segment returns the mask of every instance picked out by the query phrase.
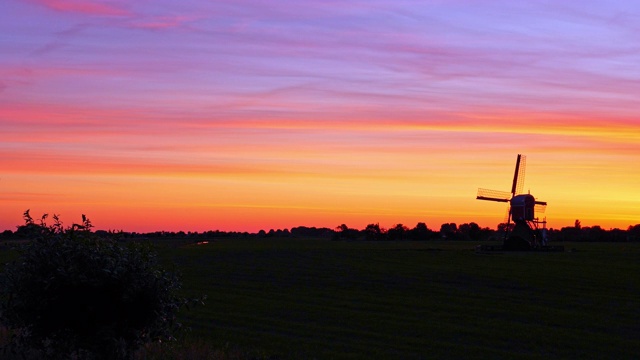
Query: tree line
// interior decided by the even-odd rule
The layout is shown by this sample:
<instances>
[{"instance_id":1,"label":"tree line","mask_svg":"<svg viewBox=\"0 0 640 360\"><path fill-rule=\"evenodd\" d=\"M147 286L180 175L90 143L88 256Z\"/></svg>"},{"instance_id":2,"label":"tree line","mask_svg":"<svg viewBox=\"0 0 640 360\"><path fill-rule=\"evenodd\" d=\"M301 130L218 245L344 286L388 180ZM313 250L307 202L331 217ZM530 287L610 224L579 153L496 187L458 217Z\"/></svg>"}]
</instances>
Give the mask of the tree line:
<instances>
[{"instance_id":1,"label":"tree line","mask_svg":"<svg viewBox=\"0 0 640 360\"><path fill-rule=\"evenodd\" d=\"M443 223L437 231L428 228L425 223L420 222L415 227L411 228L398 224L388 229L381 228L378 224L370 224L361 230L353 229L342 223L333 232L333 239L362 240L459 240L468 241L502 240L507 231L511 231L514 224L500 223L495 230L487 227L481 227L475 222L465 223L458 225L454 223ZM566 241L591 242L635 242L640 241L640 224L629 226L626 230L617 228L607 230L597 225L589 227L580 226L580 221L576 220L574 226L563 227L559 229L546 229L549 241L561 242Z\"/></svg>"},{"instance_id":2,"label":"tree line","mask_svg":"<svg viewBox=\"0 0 640 360\"><path fill-rule=\"evenodd\" d=\"M261 230L256 233L213 230L200 232L184 231L127 232L120 230L97 230L93 233L97 236L106 238L163 240L186 240L194 242L227 238L318 238L338 240L395 241L409 240L416 241L444 240L463 241L474 241L501 240L514 224L499 223L496 229L481 227L476 222L464 223L459 225L455 223L444 223L437 229L431 229L424 222L420 222L411 228L402 224L397 224L389 228L383 228L377 223L372 223L361 229L352 228L343 223L334 228L298 226L290 229L279 229ZM630 226L626 229L620 229L616 228L607 230L599 226L583 227L578 219L573 226L563 227L559 229L547 229L548 241L616 242L629 242L640 241L640 224ZM17 227L16 231L6 230L0 234L0 240L7 240L26 239L32 231L32 227L46 225L47 213L42 218ZM56 216L55 221L59 221Z\"/></svg>"}]
</instances>

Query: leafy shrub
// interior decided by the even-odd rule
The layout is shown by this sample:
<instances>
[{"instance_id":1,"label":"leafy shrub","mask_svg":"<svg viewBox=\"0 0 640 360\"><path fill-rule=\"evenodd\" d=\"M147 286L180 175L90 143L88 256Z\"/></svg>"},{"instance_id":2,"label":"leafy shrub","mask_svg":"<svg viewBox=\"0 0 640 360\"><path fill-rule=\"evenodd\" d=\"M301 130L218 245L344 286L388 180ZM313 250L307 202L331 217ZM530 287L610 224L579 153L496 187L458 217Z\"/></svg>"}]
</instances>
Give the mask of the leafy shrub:
<instances>
[{"instance_id":1,"label":"leafy shrub","mask_svg":"<svg viewBox=\"0 0 640 360\"><path fill-rule=\"evenodd\" d=\"M35 349L48 357L59 358L75 357L101 359L130 358L141 344L157 340L163 341L170 340L176 327L176 313L188 301L178 295L181 284L176 274L162 269L159 265L155 254L149 244L133 243L122 244L113 239L99 238L92 233L90 221L83 215L83 223L64 228L56 215L54 225L46 226L44 215L38 225L34 223L27 210L24 225L17 230L31 238L20 251L20 258L6 266L0 282L0 321L14 333L13 350Z\"/></svg>"}]
</instances>

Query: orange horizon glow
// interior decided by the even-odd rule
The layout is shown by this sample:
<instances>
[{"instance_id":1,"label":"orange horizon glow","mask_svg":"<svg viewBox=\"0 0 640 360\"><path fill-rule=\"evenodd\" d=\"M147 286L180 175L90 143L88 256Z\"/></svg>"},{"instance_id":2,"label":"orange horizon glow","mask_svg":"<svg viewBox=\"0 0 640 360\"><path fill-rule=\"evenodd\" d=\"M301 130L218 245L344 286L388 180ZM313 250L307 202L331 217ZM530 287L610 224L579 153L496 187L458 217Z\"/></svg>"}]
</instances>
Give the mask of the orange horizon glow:
<instances>
[{"instance_id":1,"label":"orange horizon glow","mask_svg":"<svg viewBox=\"0 0 640 360\"><path fill-rule=\"evenodd\" d=\"M116 152L111 155L87 152L29 150L2 153L4 173L1 181L4 187L15 185L14 197L4 197L3 219L12 219L2 224L9 230L20 224L22 211L29 208L34 216L41 213L60 213L71 222L81 214L87 214L98 228L141 232L162 231L256 231L298 226L335 227L343 222L354 228L363 228L372 222L388 228L400 223L410 227L421 221L436 231L442 223L474 223L494 229L503 219L506 206L474 200L478 186L509 190L515 157L508 149L526 126L513 126L503 133L486 130L500 125L487 123L484 129L460 127L417 129L406 125L364 128L287 129L273 124L253 139L257 144L236 149L232 142L216 144L198 143L196 136L176 153L170 145L155 145L138 142L136 146L152 149L144 160ZM639 222L635 216L637 201L625 195L636 190L634 179L638 174L636 169L622 168L613 173L610 159L633 162L633 143L638 132L627 126L622 132L613 127L603 132L587 131L580 125L573 129L563 126L563 131L548 129L535 135L545 147L529 148L525 188L550 204L545 214L551 228L570 227L577 218L585 225L624 229ZM329 139L338 133L368 138L385 137L386 145L335 143L297 143L296 137L317 137L320 131ZM447 145L448 140L461 134L482 143L496 141L501 144L496 150L486 146L456 151ZM268 139L271 131L287 135L297 147L293 154L286 143L260 144L260 138ZM597 196L590 195L592 183L617 183L615 189L599 188ZM225 161L207 158L211 153L224 154ZM49 132L39 142L59 140ZM28 193L23 188L38 188L45 183L40 192ZM587 144L600 143L600 148L580 149ZM447 152L445 156L434 156L431 151ZM589 200L592 208L574 199ZM423 145L423 137L431 140Z\"/></svg>"}]
</instances>

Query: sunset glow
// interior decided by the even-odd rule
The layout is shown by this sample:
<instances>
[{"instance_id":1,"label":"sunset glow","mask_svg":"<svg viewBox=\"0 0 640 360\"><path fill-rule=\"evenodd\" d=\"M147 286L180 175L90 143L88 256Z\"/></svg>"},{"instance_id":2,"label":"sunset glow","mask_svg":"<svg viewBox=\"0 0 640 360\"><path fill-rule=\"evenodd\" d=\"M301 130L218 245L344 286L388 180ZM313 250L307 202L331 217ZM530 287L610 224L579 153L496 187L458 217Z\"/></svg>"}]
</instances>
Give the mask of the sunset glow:
<instances>
[{"instance_id":1,"label":"sunset glow","mask_svg":"<svg viewBox=\"0 0 640 360\"><path fill-rule=\"evenodd\" d=\"M517 153L527 155L525 190L549 204L545 215L551 228L570 226L579 218L583 226L626 227L640 223L640 12L640 3L629 1L546 2L532 1L280 1L156 1L4 0L0 18L0 229L16 229L26 208L35 216L57 213L67 225L87 214L98 229L190 231L218 230L254 232L302 225L333 228L343 223L359 229L373 222L387 228L399 223L412 227L419 221L436 230L443 222L473 222L493 228L504 219L505 205L475 200L477 187L509 191Z\"/></svg>"}]
</instances>

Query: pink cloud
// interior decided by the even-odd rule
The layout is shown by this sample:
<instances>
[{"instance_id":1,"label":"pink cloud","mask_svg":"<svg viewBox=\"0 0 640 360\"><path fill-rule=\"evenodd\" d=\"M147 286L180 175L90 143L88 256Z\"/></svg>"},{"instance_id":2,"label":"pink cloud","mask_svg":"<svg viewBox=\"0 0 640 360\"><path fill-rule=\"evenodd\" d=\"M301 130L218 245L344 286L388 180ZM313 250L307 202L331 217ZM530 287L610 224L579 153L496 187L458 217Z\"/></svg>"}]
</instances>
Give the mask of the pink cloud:
<instances>
[{"instance_id":1,"label":"pink cloud","mask_svg":"<svg viewBox=\"0 0 640 360\"><path fill-rule=\"evenodd\" d=\"M159 30L164 29L175 28L179 27L188 21L192 20L192 17L182 16L162 16L136 22L132 23L134 28L138 28L154 30Z\"/></svg>"},{"instance_id":2,"label":"pink cloud","mask_svg":"<svg viewBox=\"0 0 640 360\"><path fill-rule=\"evenodd\" d=\"M95 1L73 0L34 0L35 2L57 11L79 13L91 15L112 16L125 16L131 14L126 10L114 5Z\"/></svg>"}]
</instances>

